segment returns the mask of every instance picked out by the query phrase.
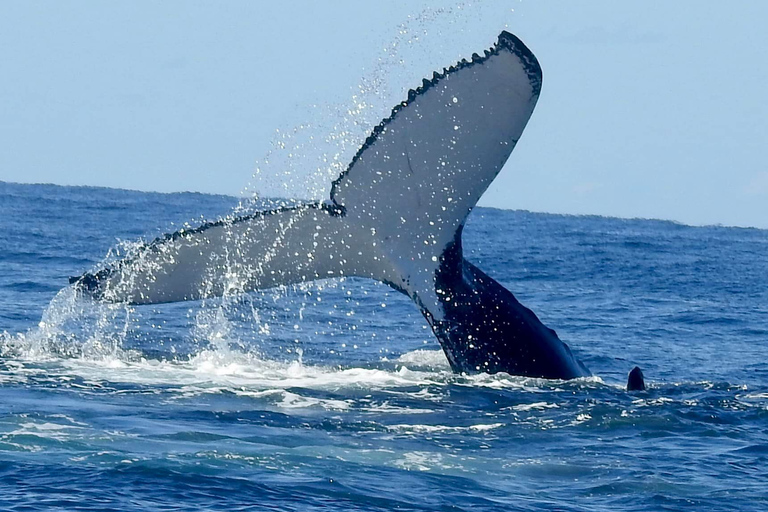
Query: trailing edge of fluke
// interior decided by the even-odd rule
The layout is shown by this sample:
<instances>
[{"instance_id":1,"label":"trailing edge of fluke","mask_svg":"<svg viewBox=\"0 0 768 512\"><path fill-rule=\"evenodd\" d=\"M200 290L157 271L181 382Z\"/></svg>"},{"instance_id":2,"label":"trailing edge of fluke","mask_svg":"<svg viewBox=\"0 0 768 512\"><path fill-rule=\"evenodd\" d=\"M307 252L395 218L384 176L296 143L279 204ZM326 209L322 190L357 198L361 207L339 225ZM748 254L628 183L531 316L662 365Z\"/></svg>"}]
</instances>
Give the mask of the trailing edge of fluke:
<instances>
[{"instance_id":1,"label":"trailing edge of fluke","mask_svg":"<svg viewBox=\"0 0 768 512\"><path fill-rule=\"evenodd\" d=\"M334 185L327 201L280 208L203 225L158 238L127 258L101 270L71 279L81 291L103 301L145 304L189 300L342 276L358 276L382 281L410 297L420 309L440 343L454 372L489 372L566 380L591 374L562 341L505 288L463 257L462 230L467 216L508 159L532 113L540 93L543 74L536 58L516 36L504 31L491 49L435 74L416 89L375 128Z\"/></svg>"}]
</instances>

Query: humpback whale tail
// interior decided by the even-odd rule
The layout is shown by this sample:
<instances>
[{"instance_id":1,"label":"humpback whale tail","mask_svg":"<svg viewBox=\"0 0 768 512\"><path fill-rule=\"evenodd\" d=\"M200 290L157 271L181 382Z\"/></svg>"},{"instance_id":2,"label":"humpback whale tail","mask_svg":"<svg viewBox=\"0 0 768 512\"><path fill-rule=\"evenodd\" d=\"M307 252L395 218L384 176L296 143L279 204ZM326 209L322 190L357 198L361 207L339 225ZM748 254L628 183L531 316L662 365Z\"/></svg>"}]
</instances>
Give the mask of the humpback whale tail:
<instances>
[{"instance_id":1,"label":"humpback whale tail","mask_svg":"<svg viewBox=\"0 0 768 512\"><path fill-rule=\"evenodd\" d=\"M535 57L519 39L504 31L493 48L442 71L413 91L373 131L333 187L328 201L274 209L181 231L150 242L136 254L98 272L72 279L82 289L103 300L141 304L189 300L224 294L229 290L245 291L338 276L358 276L381 280L410 297L419 307L442 346L453 369L458 372L498 372L546 378L572 378L590 374L572 355L568 347L510 292L463 258L461 236L465 219L509 157L534 109L541 88L541 69Z\"/></svg>"}]
</instances>

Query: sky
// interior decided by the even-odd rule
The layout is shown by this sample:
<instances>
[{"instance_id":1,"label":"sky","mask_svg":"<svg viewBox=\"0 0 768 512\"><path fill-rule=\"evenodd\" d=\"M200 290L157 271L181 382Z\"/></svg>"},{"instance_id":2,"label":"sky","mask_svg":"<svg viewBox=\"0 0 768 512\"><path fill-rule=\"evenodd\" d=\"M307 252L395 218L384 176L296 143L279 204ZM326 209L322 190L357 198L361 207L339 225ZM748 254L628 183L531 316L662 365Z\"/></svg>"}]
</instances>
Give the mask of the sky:
<instances>
[{"instance_id":1,"label":"sky","mask_svg":"<svg viewBox=\"0 0 768 512\"><path fill-rule=\"evenodd\" d=\"M518 35L538 57L544 72L543 91L530 123L507 165L479 203L484 206L558 213L669 219L694 225L717 224L768 228L768 30L768 2L634 1L515 0L466 2L258 1L0 1L0 181L102 186L164 192L191 191L226 194L322 196L342 163L348 160L371 127L432 72L491 46L503 28Z\"/></svg>"}]
</instances>

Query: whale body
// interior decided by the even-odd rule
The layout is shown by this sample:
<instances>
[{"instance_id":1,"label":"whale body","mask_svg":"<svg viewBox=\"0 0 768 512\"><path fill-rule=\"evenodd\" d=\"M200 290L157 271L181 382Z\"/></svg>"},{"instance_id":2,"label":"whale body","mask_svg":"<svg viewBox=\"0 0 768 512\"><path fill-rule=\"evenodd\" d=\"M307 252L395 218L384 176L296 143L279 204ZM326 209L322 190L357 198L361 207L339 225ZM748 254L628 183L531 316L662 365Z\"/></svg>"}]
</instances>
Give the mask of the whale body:
<instances>
[{"instance_id":1,"label":"whale body","mask_svg":"<svg viewBox=\"0 0 768 512\"><path fill-rule=\"evenodd\" d=\"M462 230L467 216L508 159L531 116L541 90L542 74L538 60L516 36L504 31L491 49L433 75L403 101L376 127L333 186L328 200L269 210L207 224L161 237L144 246L135 254L101 270L71 279L81 291L103 301L145 304L190 300L343 276L364 277L382 281L411 298L429 323L453 370L462 373L499 372L532 377L567 379L591 375L553 331L544 325L533 312L519 303L512 293L463 257Z\"/></svg>"}]
</instances>

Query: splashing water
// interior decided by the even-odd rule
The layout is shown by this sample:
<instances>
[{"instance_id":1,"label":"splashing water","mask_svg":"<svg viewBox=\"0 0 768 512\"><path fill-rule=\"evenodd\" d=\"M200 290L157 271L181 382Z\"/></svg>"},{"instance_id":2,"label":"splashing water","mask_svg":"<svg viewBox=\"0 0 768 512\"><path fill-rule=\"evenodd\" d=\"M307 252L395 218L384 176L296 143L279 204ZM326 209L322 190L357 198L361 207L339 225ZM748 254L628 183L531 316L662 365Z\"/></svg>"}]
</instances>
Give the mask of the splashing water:
<instances>
[{"instance_id":1,"label":"splashing water","mask_svg":"<svg viewBox=\"0 0 768 512\"><path fill-rule=\"evenodd\" d=\"M478 1L424 9L418 13L409 15L395 30L395 35L388 41L373 46L371 53L375 56L359 83L351 88L348 103L340 105L312 105L307 107L307 120L297 127L277 129L269 153L257 164L252 180L243 190L254 197L300 198L306 200L320 201L328 198L331 182L343 172L374 126L390 115L392 108L406 98L408 90L421 85L422 79L431 77L432 73L471 55L477 48L490 48L500 30L508 28L514 10L504 3ZM253 206L246 202L240 206L246 211L253 211Z\"/></svg>"},{"instance_id":2,"label":"splashing water","mask_svg":"<svg viewBox=\"0 0 768 512\"><path fill-rule=\"evenodd\" d=\"M74 289L69 287L61 290L49 304L37 326L26 333L13 336L5 334L0 340L0 356L32 360L44 360L52 358L79 358L87 360L120 359L129 360L137 358L136 352L122 350L122 343L130 327L132 309L125 305L109 304L96 304L79 300Z\"/></svg>"}]
</instances>

